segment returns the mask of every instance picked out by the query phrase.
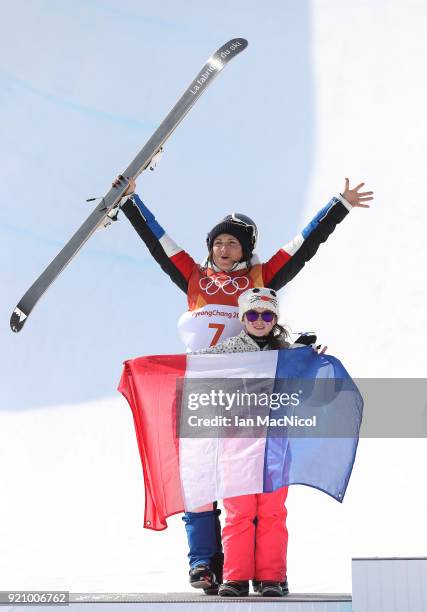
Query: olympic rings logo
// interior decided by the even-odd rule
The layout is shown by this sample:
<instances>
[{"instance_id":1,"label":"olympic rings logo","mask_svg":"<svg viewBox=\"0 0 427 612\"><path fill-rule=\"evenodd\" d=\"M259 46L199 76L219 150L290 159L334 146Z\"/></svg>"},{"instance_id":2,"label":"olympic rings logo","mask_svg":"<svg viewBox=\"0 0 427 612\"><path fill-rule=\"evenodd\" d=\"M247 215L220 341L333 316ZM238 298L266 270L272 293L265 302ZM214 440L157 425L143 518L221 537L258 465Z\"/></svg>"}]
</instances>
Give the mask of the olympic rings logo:
<instances>
[{"instance_id":1,"label":"olympic rings logo","mask_svg":"<svg viewBox=\"0 0 427 612\"><path fill-rule=\"evenodd\" d=\"M233 295L248 288L250 282L248 277L231 277L229 276L224 279L221 279L209 277L204 277L200 279L199 284L200 289L209 295L213 295L222 290L225 295Z\"/></svg>"}]
</instances>

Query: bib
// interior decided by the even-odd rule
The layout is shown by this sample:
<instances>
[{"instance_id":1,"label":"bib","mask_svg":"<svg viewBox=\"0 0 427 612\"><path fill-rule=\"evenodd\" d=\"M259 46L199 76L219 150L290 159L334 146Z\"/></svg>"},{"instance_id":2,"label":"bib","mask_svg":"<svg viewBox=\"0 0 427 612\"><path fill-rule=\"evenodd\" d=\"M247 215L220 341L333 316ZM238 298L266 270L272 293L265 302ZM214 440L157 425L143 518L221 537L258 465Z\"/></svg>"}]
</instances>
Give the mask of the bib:
<instances>
[{"instance_id":1,"label":"bib","mask_svg":"<svg viewBox=\"0 0 427 612\"><path fill-rule=\"evenodd\" d=\"M188 352L194 351L211 346L214 346L225 339L239 334L243 328L238 316L238 310L237 306L211 304L207 304L202 307L184 313L180 318L178 322L178 330L180 337Z\"/></svg>"}]
</instances>

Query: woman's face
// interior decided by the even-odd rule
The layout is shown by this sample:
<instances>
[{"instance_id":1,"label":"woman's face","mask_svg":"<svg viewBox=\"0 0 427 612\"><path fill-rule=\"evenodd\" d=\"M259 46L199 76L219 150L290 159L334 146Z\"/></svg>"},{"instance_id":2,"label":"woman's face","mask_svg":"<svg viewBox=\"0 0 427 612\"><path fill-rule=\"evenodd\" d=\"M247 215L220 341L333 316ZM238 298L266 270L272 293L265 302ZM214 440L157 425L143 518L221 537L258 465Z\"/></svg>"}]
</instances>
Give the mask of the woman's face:
<instances>
[{"instance_id":1,"label":"woman's face","mask_svg":"<svg viewBox=\"0 0 427 612\"><path fill-rule=\"evenodd\" d=\"M223 271L230 271L236 263L242 259L243 253L240 242L233 236L229 234L220 234L215 239L212 246L213 260L216 266Z\"/></svg>"},{"instance_id":2,"label":"woman's face","mask_svg":"<svg viewBox=\"0 0 427 612\"><path fill-rule=\"evenodd\" d=\"M268 335L274 326L277 322L277 317L267 309L261 308L251 309L248 313L245 313L243 320L243 324L246 332L254 336L261 337ZM260 314L265 313L263 312L273 314L271 321L264 321ZM248 314L253 319L252 313L258 313L258 318L252 322L247 317Z\"/></svg>"}]
</instances>

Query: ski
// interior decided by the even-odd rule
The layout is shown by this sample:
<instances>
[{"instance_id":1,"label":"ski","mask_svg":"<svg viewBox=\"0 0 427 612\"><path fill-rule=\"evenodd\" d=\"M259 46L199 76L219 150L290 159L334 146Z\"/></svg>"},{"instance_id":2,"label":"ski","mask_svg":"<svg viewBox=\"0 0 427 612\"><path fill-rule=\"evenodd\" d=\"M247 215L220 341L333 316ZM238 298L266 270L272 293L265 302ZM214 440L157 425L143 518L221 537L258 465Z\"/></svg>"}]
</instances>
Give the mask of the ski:
<instances>
[{"instance_id":1,"label":"ski","mask_svg":"<svg viewBox=\"0 0 427 612\"><path fill-rule=\"evenodd\" d=\"M129 184L129 178L135 178L150 166L154 166L162 153L162 146L216 76L233 58L247 47L248 41L242 38L236 38L229 41L217 50L208 60L191 84L135 158L122 173L120 182L109 190L86 220L28 290L19 302L13 312L10 321L11 330L18 333L23 327L37 302L97 229L110 222L112 216Z\"/></svg>"}]
</instances>

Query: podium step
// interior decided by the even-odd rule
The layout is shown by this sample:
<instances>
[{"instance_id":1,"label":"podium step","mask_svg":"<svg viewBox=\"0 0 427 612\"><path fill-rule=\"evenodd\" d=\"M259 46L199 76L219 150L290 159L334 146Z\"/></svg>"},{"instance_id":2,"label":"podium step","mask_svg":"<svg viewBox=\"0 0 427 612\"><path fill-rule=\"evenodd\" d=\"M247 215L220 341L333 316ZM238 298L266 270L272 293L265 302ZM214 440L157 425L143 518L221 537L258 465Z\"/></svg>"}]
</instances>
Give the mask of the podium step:
<instances>
[{"instance_id":1,"label":"podium step","mask_svg":"<svg viewBox=\"0 0 427 612\"><path fill-rule=\"evenodd\" d=\"M240 612L249 611L262 612L266 609L270 612L352 612L351 594L294 593L282 598L263 598L256 594L242 598L223 598L216 596L207 596L202 593L193 593L188 593L74 593L70 594L70 606L80 612L88 612L92 608L98 612L111 612L118 609L120 604L127 604L126 609L131 605L134 610L161 612L195 612L199 610L203 612L219 612L226 611Z\"/></svg>"}]
</instances>

